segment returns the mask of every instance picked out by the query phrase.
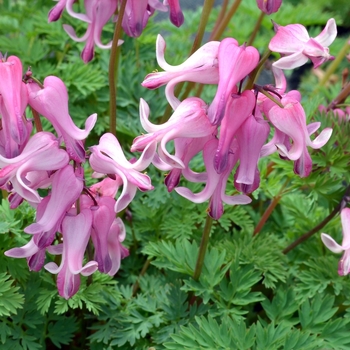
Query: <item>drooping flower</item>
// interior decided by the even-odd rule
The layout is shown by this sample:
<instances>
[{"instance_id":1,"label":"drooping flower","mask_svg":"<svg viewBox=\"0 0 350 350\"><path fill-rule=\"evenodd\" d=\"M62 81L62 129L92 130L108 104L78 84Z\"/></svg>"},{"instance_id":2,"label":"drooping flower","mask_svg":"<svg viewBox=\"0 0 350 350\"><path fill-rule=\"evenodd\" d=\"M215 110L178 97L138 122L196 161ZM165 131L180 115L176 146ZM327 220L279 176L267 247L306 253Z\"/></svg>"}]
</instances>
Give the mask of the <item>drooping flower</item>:
<instances>
[{"instance_id":1,"label":"drooping flower","mask_svg":"<svg viewBox=\"0 0 350 350\"><path fill-rule=\"evenodd\" d=\"M259 111L260 110L256 110L254 115L249 116L238 130L236 136L238 147L238 157L240 162L235 174L235 184L236 188L246 194L254 191L258 188L260 181L259 171L257 165L260 155L261 150L268 137L270 130L268 122L264 120Z\"/></svg>"},{"instance_id":2,"label":"drooping flower","mask_svg":"<svg viewBox=\"0 0 350 350\"><path fill-rule=\"evenodd\" d=\"M208 112L209 119L213 125L220 125L225 113L226 106L230 95L235 92L236 84L246 77L257 65L259 60L259 53L255 47L242 45L238 47L238 42L232 38L227 38L222 40L219 46L218 56L219 76L219 80L217 92L214 99L210 105Z\"/></svg>"},{"instance_id":3,"label":"drooping flower","mask_svg":"<svg viewBox=\"0 0 350 350\"><path fill-rule=\"evenodd\" d=\"M36 190L47 175L47 171L53 171L61 168L67 165L69 158L67 154L63 149L59 149L59 145L57 139L53 134L46 132L41 132L32 136L19 156L9 159L0 156L0 186L12 192L16 193L28 201L34 203L40 203L41 199Z\"/></svg>"},{"instance_id":4,"label":"drooping flower","mask_svg":"<svg viewBox=\"0 0 350 350\"><path fill-rule=\"evenodd\" d=\"M181 159L175 156L170 154L166 148L166 144L170 141L177 138L196 138L205 137L216 133L216 127L211 125L206 113L206 104L200 99L195 97L191 97L186 99L181 103L167 122L161 125L155 125L148 121L149 112L149 108L146 102L142 98L140 102L140 116L142 127L150 133L136 137L131 147L131 151L142 151L148 145L156 141L160 143L160 147L158 147L158 154L163 161L176 168L183 168L185 167Z\"/></svg>"},{"instance_id":5,"label":"drooping flower","mask_svg":"<svg viewBox=\"0 0 350 350\"><path fill-rule=\"evenodd\" d=\"M194 53L182 64L175 66L169 65L166 61L164 56L165 52L166 44L162 36L158 34L156 45L156 54L158 65L165 71L151 73L147 75L141 85L149 89L155 89L166 84L165 94L169 103L175 111L180 102L174 95L174 89L177 84L184 81L188 81L205 84L217 84L219 80L219 75L217 59L220 42L216 41L212 41L205 44Z\"/></svg>"},{"instance_id":6,"label":"drooping flower","mask_svg":"<svg viewBox=\"0 0 350 350\"><path fill-rule=\"evenodd\" d=\"M184 17L179 3L179 0L164 0L164 4L167 5L169 5L170 11L170 20L175 26L179 27L182 25L184 21Z\"/></svg>"},{"instance_id":7,"label":"drooping flower","mask_svg":"<svg viewBox=\"0 0 350 350\"><path fill-rule=\"evenodd\" d=\"M89 133L95 125L97 118L97 114L92 114L86 121L84 130L79 129L74 123L69 114L68 107L68 95L66 87L62 80L54 76L47 76L44 81L44 88L42 89L35 83L28 83L27 86L29 93L29 105L35 109L39 113L48 119L55 129L59 136L62 136L68 153L72 159L80 163L85 161L85 149L83 145L82 140L86 139Z\"/></svg>"},{"instance_id":8,"label":"drooping flower","mask_svg":"<svg viewBox=\"0 0 350 350\"><path fill-rule=\"evenodd\" d=\"M145 170L152 160L155 152L156 145L154 142L149 144L144 150L141 156L136 162L132 163L127 160L119 143L115 136L109 133L106 133L100 138L99 145L91 147L90 149L92 153L89 160L92 169L99 173L111 176L115 174L121 178L123 183L123 190L115 205L115 212L119 212L127 207L134 197L136 193L137 188L142 191L153 190L149 176L141 173L141 171Z\"/></svg>"},{"instance_id":9,"label":"drooping flower","mask_svg":"<svg viewBox=\"0 0 350 350\"><path fill-rule=\"evenodd\" d=\"M268 14L269 15L278 11L282 3L282 0L256 0L258 8L266 14Z\"/></svg>"},{"instance_id":10,"label":"drooping flower","mask_svg":"<svg viewBox=\"0 0 350 350\"><path fill-rule=\"evenodd\" d=\"M68 164L63 168L59 170L53 175L52 188L49 200L45 208L45 211L38 221L30 225L24 229L25 232L31 234L41 234L49 231L59 223L70 209L74 202L78 199L83 188L83 180L77 177L72 166Z\"/></svg>"},{"instance_id":11,"label":"drooping flower","mask_svg":"<svg viewBox=\"0 0 350 350\"><path fill-rule=\"evenodd\" d=\"M291 69L304 65L310 58L315 68L316 68L326 61L334 59L334 57L330 55L328 46L335 40L337 33L337 28L334 18L328 20L327 25L319 35L311 39L305 27L299 24L293 24L285 26L282 26L275 24L276 35L271 40L269 44L269 50L280 53L283 56L279 60L273 63L274 66L281 69Z\"/></svg>"},{"instance_id":12,"label":"drooping flower","mask_svg":"<svg viewBox=\"0 0 350 350\"><path fill-rule=\"evenodd\" d=\"M179 183L182 174L188 181L195 182L203 182L207 181L207 173L197 173L193 171L189 168L189 163L195 155L202 151L206 143L216 136L210 135L205 137L199 138L178 138L174 140L175 148L175 157L180 158L184 165L184 169L178 168L172 168L165 178L165 185L170 193ZM153 159L152 163L157 167Z\"/></svg>"},{"instance_id":13,"label":"drooping flower","mask_svg":"<svg viewBox=\"0 0 350 350\"><path fill-rule=\"evenodd\" d=\"M58 274L57 281L57 285L59 293L63 298L68 299L78 292L80 285L80 273L84 276L89 276L97 270L99 264L95 261L89 261L83 266L83 260L86 248L89 240L92 221L92 215L90 209L83 209L77 216L65 216L62 222L62 230L63 244L48 247L48 251L53 254L62 254L61 263L59 267L55 262L51 262L45 265L45 269L54 274Z\"/></svg>"},{"instance_id":14,"label":"drooping flower","mask_svg":"<svg viewBox=\"0 0 350 350\"><path fill-rule=\"evenodd\" d=\"M218 139L214 139L206 143L203 150L203 156L207 174L207 181L203 190L198 193L194 193L189 189L185 187L178 187L174 189L177 193L195 203L202 203L210 199L208 213L213 219L218 220L222 215L224 211L223 206L223 202L230 205L239 204L248 204L252 201L248 196L242 195L236 195L230 196L225 194L226 187L228 179L237 161L236 148L238 147L232 146L233 152L229 154L227 168L219 175L214 168L214 158L218 145Z\"/></svg>"},{"instance_id":15,"label":"drooping flower","mask_svg":"<svg viewBox=\"0 0 350 350\"><path fill-rule=\"evenodd\" d=\"M67 33L74 41L81 42L87 41L81 55L82 60L87 63L93 59L94 55L94 45L96 44L99 48L108 49L111 47L112 43L102 44L101 40L101 36L103 28L108 21L114 14L117 7L117 0L84 0L86 15L80 14L76 14L75 17L88 23L88 28L85 34L80 38L78 38L72 26L68 25L63 25L64 29ZM122 45L122 40L117 43Z\"/></svg>"},{"instance_id":16,"label":"drooping flower","mask_svg":"<svg viewBox=\"0 0 350 350\"><path fill-rule=\"evenodd\" d=\"M326 247L335 253L344 253L340 261L339 260L338 273L339 275L344 276L350 273L350 208L344 208L341 212L340 216L341 216L342 229L343 233L343 238L342 245L340 245L331 237L327 234L323 233L321 234L321 238Z\"/></svg>"},{"instance_id":17,"label":"drooping flower","mask_svg":"<svg viewBox=\"0 0 350 350\"><path fill-rule=\"evenodd\" d=\"M245 90L241 95L232 94L228 99L227 104L221 126L218 148L215 156L214 165L215 168L218 173L222 173L226 169L228 162L228 156L231 151L230 148L238 130L245 121L252 113L255 103L255 96L253 92L249 90Z\"/></svg>"},{"instance_id":18,"label":"drooping flower","mask_svg":"<svg viewBox=\"0 0 350 350\"><path fill-rule=\"evenodd\" d=\"M281 155L290 159L296 161L294 169L295 172L302 177L306 177L310 174L312 166L312 162L307 149L307 145L317 150L327 143L332 134L332 128L326 128L312 141L309 135L313 133L320 127L320 123L313 123L307 126L305 113L299 101L287 96L281 99L284 109L276 105L269 110L268 118L275 127L294 141L289 150L284 143L276 144L277 149Z\"/></svg>"},{"instance_id":19,"label":"drooping flower","mask_svg":"<svg viewBox=\"0 0 350 350\"><path fill-rule=\"evenodd\" d=\"M165 12L169 9L166 6L158 1L160 0L128 0L126 4L125 11L122 21L122 27L126 34L131 37L139 37L142 33L148 22L149 17L153 14L154 10Z\"/></svg>"},{"instance_id":20,"label":"drooping flower","mask_svg":"<svg viewBox=\"0 0 350 350\"><path fill-rule=\"evenodd\" d=\"M4 146L5 150L4 156L8 158L16 157L19 153L20 146L25 144L27 142L31 132L28 130L27 123L23 117L28 101L28 94L25 85L22 81L22 64L19 58L15 56L11 56L6 59L0 54L0 77L1 81L0 88L0 113L2 117L1 124L6 141Z\"/></svg>"}]
</instances>

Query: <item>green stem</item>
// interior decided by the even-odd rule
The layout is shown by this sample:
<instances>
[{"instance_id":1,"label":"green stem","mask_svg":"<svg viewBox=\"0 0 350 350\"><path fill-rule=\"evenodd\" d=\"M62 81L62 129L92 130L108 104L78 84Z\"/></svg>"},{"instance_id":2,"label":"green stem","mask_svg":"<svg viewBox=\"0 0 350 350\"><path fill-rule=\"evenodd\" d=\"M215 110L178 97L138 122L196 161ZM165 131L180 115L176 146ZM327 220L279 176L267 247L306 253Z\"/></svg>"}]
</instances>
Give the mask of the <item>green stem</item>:
<instances>
[{"instance_id":1,"label":"green stem","mask_svg":"<svg viewBox=\"0 0 350 350\"><path fill-rule=\"evenodd\" d=\"M220 12L216 20L216 22L213 29L212 33L216 32L218 28L218 27L224 18L227 8L229 0L223 0L223 2L221 6Z\"/></svg>"},{"instance_id":2,"label":"green stem","mask_svg":"<svg viewBox=\"0 0 350 350\"><path fill-rule=\"evenodd\" d=\"M348 38L340 51L336 57L331 63L326 70L324 75L319 84L319 87L324 86L331 76L337 68L350 49L350 38Z\"/></svg>"},{"instance_id":3,"label":"green stem","mask_svg":"<svg viewBox=\"0 0 350 350\"><path fill-rule=\"evenodd\" d=\"M213 220L209 215L207 215L204 229L200 246L197 260L193 278L194 280L198 281L201 274L202 269L207 248Z\"/></svg>"},{"instance_id":4,"label":"green stem","mask_svg":"<svg viewBox=\"0 0 350 350\"><path fill-rule=\"evenodd\" d=\"M206 26L209 18L210 13L213 7L214 0L204 0L203 8L199 25L196 36L193 43L189 56L191 56L194 52L198 50L201 44L205 31ZM160 122L162 124L166 122L169 119L172 112L172 107L168 104ZM180 93L185 83L179 83L176 87L174 91L174 96L179 96ZM190 89L194 88L192 85Z\"/></svg>"},{"instance_id":5,"label":"green stem","mask_svg":"<svg viewBox=\"0 0 350 350\"><path fill-rule=\"evenodd\" d=\"M341 201L339 203L327 217L320 223L312 229L297 239L295 241L282 251L284 255L285 254L286 254L300 244L309 238L323 228L332 218L336 216L343 207L344 203L344 199L349 195L350 190L350 186L348 186Z\"/></svg>"},{"instance_id":6,"label":"green stem","mask_svg":"<svg viewBox=\"0 0 350 350\"><path fill-rule=\"evenodd\" d=\"M251 90L253 87L255 82L260 74L260 72L262 69L266 61L269 57L271 53L271 52L269 49L263 56L260 60L256 68L250 73L248 81L245 87L245 90Z\"/></svg>"},{"instance_id":7,"label":"green stem","mask_svg":"<svg viewBox=\"0 0 350 350\"><path fill-rule=\"evenodd\" d=\"M251 35L247 43L247 46L251 46L253 43L259 30L263 19L265 15L265 13L261 11L260 15L258 19Z\"/></svg>"},{"instance_id":8,"label":"green stem","mask_svg":"<svg viewBox=\"0 0 350 350\"><path fill-rule=\"evenodd\" d=\"M205 0L203 6L202 15L201 13L200 21L196 36L194 40L190 54L191 55L196 51L197 51L201 44L205 31L206 26L209 18L210 13L213 7L214 1L215 0Z\"/></svg>"},{"instance_id":9,"label":"green stem","mask_svg":"<svg viewBox=\"0 0 350 350\"><path fill-rule=\"evenodd\" d=\"M122 0L118 15L118 19L116 23L114 33L111 50L109 66L109 70L108 74L110 91L109 107L110 121L110 132L114 135L116 135L116 121L117 117L116 106L116 98L117 94L116 89L116 84L119 52L118 47L118 41L121 35L121 26L127 0Z\"/></svg>"},{"instance_id":10,"label":"green stem","mask_svg":"<svg viewBox=\"0 0 350 350\"><path fill-rule=\"evenodd\" d=\"M221 36L226 28L229 22L235 13L239 6L242 0L235 0L230 9L222 21L216 29L217 30L213 31L210 37L209 41L218 40L219 40Z\"/></svg>"},{"instance_id":11,"label":"green stem","mask_svg":"<svg viewBox=\"0 0 350 350\"><path fill-rule=\"evenodd\" d=\"M139 282L141 277L144 276L144 275L149 267L151 262L151 259L147 259L143 266L139 276L137 280L133 286L132 295L133 296L135 296L137 291L138 291L139 287Z\"/></svg>"},{"instance_id":12,"label":"green stem","mask_svg":"<svg viewBox=\"0 0 350 350\"><path fill-rule=\"evenodd\" d=\"M276 196L273 199L266 210L262 216L255 229L254 228L253 236L257 235L262 229L266 222L281 199L282 197L282 193L289 181L289 179L287 179L285 183L282 186L280 190Z\"/></svg>"}]
</instances>

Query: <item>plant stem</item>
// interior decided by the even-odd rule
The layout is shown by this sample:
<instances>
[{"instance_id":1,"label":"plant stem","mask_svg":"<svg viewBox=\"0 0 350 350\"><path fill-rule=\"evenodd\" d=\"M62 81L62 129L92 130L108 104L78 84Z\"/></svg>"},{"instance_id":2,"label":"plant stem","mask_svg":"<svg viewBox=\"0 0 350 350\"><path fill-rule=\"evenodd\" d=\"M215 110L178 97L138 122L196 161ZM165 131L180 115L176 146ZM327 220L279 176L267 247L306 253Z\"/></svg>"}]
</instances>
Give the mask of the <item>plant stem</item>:
<instances>
[{"instance_id":1,"label":"plant stem","mask_svg":"<svg viewBox=\"0 0 350 350\"><path fill-rule=\"evenodd\" d=\"M116 23L114 33L111 50L109 65L109 70L108 74L110 91L109 107L110 121L110 132L114 135L116 135L116 121L117 117L116 108L116 98L117 94L116 89L117 74L118 64L118 59L120 50L118 50L118 41L120 37L121 33L121 26L127 0L122 0L118 15L118 19Z\"/></svg>"},{"instance_id":2,"label":"plant stem","mask_svg":"<svg viewBox=\"0 0 350 350\"><path fill-rule=\"evenodd\" d=\"M265 224L267 220L270 216L282 197L282 193L289 181L289 179L287 179L276 196L273 199L266 210L262 216L255 229L254 228L253 236L257 235L262 229Z\"/></svg>"},{"instance_id":3,"label":"plant stem","mask_svg":"<svg viewBox=\"0 0 350 350\"><path fill-rule=\"evenodd\" d=\"M197 260L193 278L196 281L198 281L201 274L202 269L206 252L209 240L209 238L213 221L213 219L208 215L207 215L204 229L202 237Z\"/></svg>"},{"instance_id":4,"label":"plant stem","mask_svg":"<svg viewBox=\"0 0 350 350\"><path fill-rule=\"evenodd\" d=\"M136 293L139 288L139 281L141 277L145 274L147 270L150 265L151 261L151 259L147 259L143 266L139 276L133 287L132 296L135 296Z\"/></svg>"},{"instance_id":5,"label":"plant stem","mask_svg":"<svg viewBox=\"0 0 350 350\"><path fill-rule=\"evenodd\" d=\"M347 98L350 94L350 82L348 82L343 88L336 98L327 106L327 111L328 111L334 108L339 104L342 104Z\"/></svg>"},{"instance_id":6,"label":"plant stem","mask_svg":"<svg viewBox=\"0 0 350 350\"><path fill-rule=\"evenodd\" d=\"M267 97L280 107L283 108L284 108L284 107L280 101L279 101L266 91L264 88L257 85L254 86L256 90L257 90L261 93Z\"/></svg>"},{"instance_id":7,"label":"plant stem","mask_svg":"<svg viewBox=\"0 0 350 350\"><path fill-rule=\"evenodd\" d=\"M339 211L341 206L340 202L333 210L322 222L312 229L306 233L304 234L282 251L285 255L286 254L300 244L309 238L314 234L324 227Z\"/></svg>"},{"instance_id":8,"label":"plant stem","mask_svg":"<svg viewBox=\"0 0 350 350\"><path fill-rule=\"evenodd\" d=\"M213 7L214 1L215 0L205 0L203 6L203 8L197 33L192 46L190 54L191 55L196 51L197 51L201 44L205 31L206 26L209 18L210 13Z\"/></svg>"},{"instance_id":9,"label":"plant stem","mask_svg":"<svg viewBox=\"0 0 350 350\"><path fill-rule=\"evenodd\" d=\"M226 12L229 0L223 0L223 2L221 6L220 12L216 20L215 26L214 27L212 33L216 32L218 27L222 21Z\"/></svg>"},{"instance_id":10,"label":"plant stem","mask_svg":"<svg viewBox=\"0 0 350 350\"><path fill-rule=\"evenodd\" d=\"M248 81L245 87L245 90L251 90L253 87L255 82L260 74L260 72L266 61L269 57L271 53L271 51L269 50L267 50L260 60L256 68L250 73Z\"/></svg>"},{"instance_id":11,"label":"plant stem","mask_svg":"<svg viewBox=\"0 0 350 350\"><path fill-rule=\"evenodd\" d=\"M229 22L235 13L239 6L242 0L235 0L230 9L227 13L223 20L222 20L218 26L215 31L213 31L210 37L209 41L215 40L219 40L221 36L226 28Z\"/></svg>"},{"instance_id":12,"label":"plant stem","mask_svg":"<svg viewBox=\"0 0 350 350\"><path fill-rule=\"evenodd\" d=\"M312 229L297 239L295 241L282 251L285 255L286 254L300 244L309 238L323 228L332 218L336 216L337 213L342 209L344 205L344 201L345 197L349 195L350 190L350 186L348 186L342 199L340 202L326 218L320 223Z\"/></svg>"},{"instance_id":13,"label":"plant stem","mask_svg":"<svg viewBox=\"0 0 350 350\"><path fill-rule=\"evenodd\" d=\"M43 131L43 130L39 114L35 109L31 107L32 115L33 113L34 122L36 130L36 132L40 132Z\"/></svg>"},{"instance_id":14,"label":"plant stem","mask_svg":"<svg viewBox=\"0 0 350 350\"><path fill-rule=\"evenodd\" d=\"M205 30L209 17L211 11L215 0L204 0L203 8L199 25L196 36L193 43L189 56L190 56L196 51L197 51L201 44L205 31ZM170 116L172 111L172 107L168 104L160 122L161 124L166 122ZM184 83L179 83L176 87L174 91L174 95L177 96L179 95L183 87ZM190 90L186 93L188 95L190 91L194 85L190 85Z\"/></svg>"},{"instance_id":15,"label":"plant stem","mask_svg":"<svg viewBox=\"0 0 350 350\"><path fill-rule=\"evenodd\" d=\"M319 87L324 86L328 80L329 78L334 72L337 68L350 49L350 37L349 37L334 60L331 63L328 67L323 77L319 83Z\"/></svg>"},{"instance_id":16,"label":"plant stem","mask_svg":"<svg viewBox=\"0 0 350 350\"><path fill-rule=\"evenodd\" d=\"M265 15L265 13L261 11L260 15L258 19L251 35L247 43L247 46L251 46L252 45L259 30L263 19Z\"/></svg>"}]
</instances>

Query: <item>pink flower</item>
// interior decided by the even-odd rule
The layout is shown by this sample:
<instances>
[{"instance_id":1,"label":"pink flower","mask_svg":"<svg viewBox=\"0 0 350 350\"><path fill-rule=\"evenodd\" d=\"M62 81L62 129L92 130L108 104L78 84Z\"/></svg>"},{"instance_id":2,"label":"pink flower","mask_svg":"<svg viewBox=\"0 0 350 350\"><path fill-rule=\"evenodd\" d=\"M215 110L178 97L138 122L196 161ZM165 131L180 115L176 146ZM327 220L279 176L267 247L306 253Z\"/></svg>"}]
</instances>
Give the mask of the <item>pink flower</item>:
<instances>
[{"instance_id":1,"label":"pink flower","mask_svg":"<svg viewBox=\"0 0 350 350\"><path fill-rule=\"evenodd\" d=\"M157 0L128 0L126 4L125 11L122 22L122 27L127 35L131 37L139 37L146 26L149 18L153 13L155 9L159 11L166 12L168 8Z\"/></svg>"},{"instance_id":2,"label":"pink flower","mask_svg":"<svg viewBox=\"0 0 350 350\"><path fill-rule=\"evenodd\" d=\"M226 169L228 161L228 156L231 151L232 142L240 127L251 114L255 106L256 101L254 93L250 90L246 90L240 95L233 94L228 97L227 105L220 129L220 135L218 147L215 157L214 166L218 173L222 173Z\"/></svg>"},{"instance_id":3,"label":"pink flower","mask_svg":"<svg viewBox=\"0 0 350 350\"><path fill-rule=\"evenodd\" d=\"M28 94L25 85L22 81L22 64L19 58L15 56L11 56L6 60L0 53L0 77L1 81L0 88L0 113L2 117L1 121L2 127L6 141L5 146L5 156L9 158L16 157L19 152L20 145L24 145L28 140L30 133L27 127L27 123L24 117L24 112L28 102Z\"/></svg>"},{"instance_id":4,"label":"pink flower","mask_svg":"<svg viewBox=\"0 0 350 350\"><path fill-rule=\"evenodd\" d=\"M48 21L49 23L55 21L57 21L61 16L66 6L67 1L70 1L68 0L58 0L57 4L49 11L48 17Z\"/></svg>"},{"instance_id":5,"label":"pink flower","mask_svg":"<svg viewBox=\"0 0 350 350\"><path fill-rule=\"evenodd\" d=\"M100 138L99 145L91 147L90 166L97 172L103 174L107 174L111 176L115 175L121 178L123 182L123 190L115 205L114 212L119 212L127 207L134 197L136 193L137 188L142 191L152 190L151 179L146 175L141 173L152 161L155 151L156 145L154 142L149 144L144 150L140 158L136 162L132 163L127 160L119 143L115 136L109 133L106 133Z\"/></svg>"},{"instance_id":6,"label":"pink flower","mask_svg":"<svg viewBox=\"0 0 350 350\"><path fill-rule=\"evenodd\" d=\"M112 46L111 42L106 45L102 44L101 39L102 30L104 26L113 15L117 7L117 0L84 0L86 15L81 14L77 14L74 16L88 23L88 28L85 34L80 38L78 38L72 26L68 25L63 25L63 28L72 39L78 42L82 42L86 41L86 44L81 54L82 59L86 64L94 58L94 44L103 49L108 49ZM119 45L123 42L119 41ZM72 10L70 14L72 15Z\"/></svg>"},{"instance_id":7,"label":"pink flower","mask_svg":"<svg viewBox=\"0 0 350 350\"><path fill-rule=\"evenodd\" d=\"M67 165L69 158L67 154L64 150L58 148L59 146L57 139L53 134L46 132L41 132L32 136L20 155L14 158L8 159L0 156L0 186L16 193L30 202L38 203L42 200L36 190L47 176L47 171L51 171L59 169Z\"/></svg>"},{"instance_id":8,"label":"pink flower","mask_svg":"<svg viewBox=\"0 0 350 350\"><path fill-rule=\"evenodd\" d=\"M257 164L260 157L260 152L269 135L270 129L268 122L264 120L259 111L255 110L255 116L251 115L247 118L237 132L236 136L238 147L238 157L240 162L235 174L235 184L236 188L244 193L251 193L258 188L260 181L259 170L258 172Z\"/></svg>"},{"instance_id":9,"label":"pink flower","mask_svg":"<svg viewBox=\"0 0 350 350\"><path fill-rule=\"evenodd\" d=\"M211 125L206 113L206 104L200 99L195 97L191 97L186 99L181 103L167 122L161 125L155 125L149 122L148 118L149 114L149 108L146 102L142 98L140 102L140 116L142 127L150 133L136 137L131 147L131 151L142 151L148 145L154 142L160 142L160 147L158 147L158 153L160 158L166 163L177 168L183 168L185 167L181 159L175 156L170 154L166 148L168 142L177 138L199 138L208 136L216 133L216 127Z\"/></svg>"},{"instance_id":10,"label":"pink flower","mask_svg":"<svg viewBox=\"0 0 350 350\"><path fill-rule=\"evenodd\" d=\"M96 123L97 118L97 114L92 114L86 121L84 130L79 129L74 123L69 115L68 106L68 95L66 87L62 81L57 77L53 76L45 77L44 84L44 88L42 89L35 83L31 83L27 84L29 95L29 105L49 120L57 132L59 136L62 136L68 153L72 159L80 163L85 161L85 150L82 142L81 141L85 139Z\"/></svg>"},{"instance_id":11,"label":"pink flower","mask_svg":"<svg viewBox=\"0 0 350 350\"><path fill-rule=\"evenodd\" d=\"M284 109L276 105L271 108L268 113L268 118L275 127L277 129L283 133L279 133L279 143L275 143L279 152L282 156L290 159L296 161L294 171L302 177L306 177L310 174L312 166L312 162L306 146L309 146L316 150L320 148L330 139L332 133L332 129L326 128L312 141L309 135L313 133L320 127L320 123L313 123L307 126L305 113L299 101L287 96L281 99ZM294 143L287 147L284 139L283 134L287 135Z\"/></svg>"},{"instance_id":12,"label":"pink flower","mask_svg":"<svg viewBox=\"0 0 350 350\"><path fill-rule=\"evenodd\" d=\"M184 20L184 18L179 2L179 0L164 0L164 4L168 4L170 8L170 20L175 26L179 27L183 24Z\"/></svg>"},{"instance_id":13,"label":"pink flower","mask_svg":"<svg viewBox=\"0 0 350 350\"><path fill-rule=\"evenodd\" d=\"M166 62L164 57L166 44L162 36L158 34L156 45L156 54L158 65L165 71L163 72L149 73L141 85L150 89L155 89L166 84L166 88L165 93L168 101L175 111L180 102L174 95L174 89L177 84L184 81L190 81L205 84L217 84L219 80L219 74L217 60L219 46L220 42L216 41L212 41L204 45L194 53L182 64L175 66L170 65Z\"/></svg>"},{"instance_id":14,"label":"pink flower","mask_svg":"<svg viewBox=\"0 0 350 350\"><path fill-rule=\"evenodd\" d=\"M125 239L125 228L123 223L120 218L116 219L114 210L115 200L110 197L100 197L102 198L97 198L98 208L92 210L92 224L91 237L94 245L95 251L94 259L97 260L99 272L106 273L112 276L119 270L121 259L129 255L129 251L120 244Z\"/></svg>"},{"instance_id":15,"label":"pink flower","mask_svg":"<svg viewBox=\"0 0 350 350\"><path fill-rule=\"evenodd\" d=\"M246 47L245 45L239 46L236 40L232 38L225 38L220 44L218 54L219 76L219 82L217 92L214 99L209 108L208 113L209 118L212 124L216 125L220 125L225 113L226 105L231 94L236 92L236 84L242 80L257 66L259 59L259 52L254 47L250 46Z\"/></svg>"},{"instance_id":16,"label":"pink flower","mask_svg":"<svg viewBox=\"0 0 350 350\"><path fill-rule=\"evenodd\" d=\"M79 274L86 276L90 275L96 271L98 267L97 261L90 261L84 266L82 265L85 252L89 240L92 221L92 215L90 209L83 209L80 214L73 216L65 216L62 222L62 227L63 245L53 246L48 248L49 252L53 254L62 254L62 257L60 266L53 262L51 262L45 265L45 269L54 274L58 274L57 281L57 285L60 296L66 299L68 299L78 292L80 285L80 278Z\"/></svg>"},{"instance_id":17,"label":"pink flower","mask_svg":"<svg viewBox=\"0 0 350 350\"><path fill-rule=\"evenodd\" d=\"M73 204L79 197L83 188L83 179L77 178L71 165L67 165L58 171L53 175L52 188L49 200L41 217L37 217L37 222L30 225L24 229L25 232L31 234L41 234L49 231L54 227L61 222L62 219L71 208Z\"/></svg>"},{"instance_id":18,"label":"pink flower","mask_svg":"<svg viewBox=\"0 0 350 350\"><path fill-rule=\"evenodd\" d=\"M189 163L195 155L202 151L205 144L209 141L214 138L214 135L210 135L205 137L199 138L178 138L174 140L175 146L175 157L180 158L184 165L184 169L178 168L173 168L167 175L165 179L165 183L169 193L178 185L182 174L189 182L207 182L207 173L197 173L193 171L189 168ZM153 160L153 164L157 167Z\"/></svg>"},{"instance_id":19,"label":"pink flower","mask_svg":"<svg viewBox=\"0 0 350 350\"><path fill-rule=\"evenodd\" d=\"M306 63L308 59L311 59L315 69L316 68L326 61L334 59L334 57L330 55L328 47L335 39L337 34L337 30L335 21L333 18L328 21L326 26L318 36L314 38L310 38L308 33L305 27L299 24L293 24L285 26L286 27L275 24L276 35L271 40L269 46L270 51L281 53L282 57L272 65L278 68L283 69L292 69L301 66Z\"/></svg>"},{"instance_id":20,"label":"pink flower","mask_svg":"<svg viewBox=\"0 0 350 350\"><path fill-rule=\"evenodd\" d=\"M350 273L350 208L344 208L341 212L341 218L343 233L343 238L342 245L340 245L331 237L327 234L323 233L321 234L321 238L326 247L335 253L340 253L344 252L342 257L340 261L339 260L338 273L339 275L344 276Z\"/></svg>"},{"instance_id":21,"label":"pink flower","mask_svg":"<svg viewBox=\"0 0 350 350\"><path fill-rule=\"evenodd\" d=\"M282 0L256 0L258 8L266 14L268 14L269 15L278 11L282 3Z\"/></svg>"},{"instance_id":22,"label":"pink flower","mask_svg":"<svg viewBox=\"0 0 350 350\"><path fill-rule=\"evenodd\" d=\"M214 158L218 145L218 139L214 139L206 143L203 150L203 157L207 172L207 181L203 190L199 193L194 193L186 187L178 187L174 189L177 193L195 203L202 203L210 199L208 214L217 221L221 217L224 211L223 206L223 202L231 205L238 204L248 204L252 201L248 196L242 195L236 195L230 196L225 194L226 185L229 177L237 161L236 151L236 147L233 146L233 152L228 155L228 167L219 175L214 168Z\"/></svg>"}]
</instances>

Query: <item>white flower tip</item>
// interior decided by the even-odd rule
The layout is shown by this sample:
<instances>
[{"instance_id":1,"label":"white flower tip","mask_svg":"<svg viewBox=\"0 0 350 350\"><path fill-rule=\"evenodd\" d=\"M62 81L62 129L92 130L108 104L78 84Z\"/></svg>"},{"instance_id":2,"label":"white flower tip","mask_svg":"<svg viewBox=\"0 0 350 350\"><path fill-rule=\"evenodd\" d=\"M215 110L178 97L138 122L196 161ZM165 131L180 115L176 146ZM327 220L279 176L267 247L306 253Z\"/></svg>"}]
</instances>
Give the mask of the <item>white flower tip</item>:
<instances>
[{"instance_id":1,"label":"white flower tip","mask_svg":"<svg viewBox=\"0 0 350 350\"><path fill-rule=\"evenodd\" d=\"M344 249L343 248L343 247L338 244L334 239L327 234L323 233L321 233L321 239L325 246L330 250L335 253L342 253Z\"/></svg>"}]
</instances>

